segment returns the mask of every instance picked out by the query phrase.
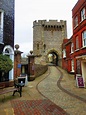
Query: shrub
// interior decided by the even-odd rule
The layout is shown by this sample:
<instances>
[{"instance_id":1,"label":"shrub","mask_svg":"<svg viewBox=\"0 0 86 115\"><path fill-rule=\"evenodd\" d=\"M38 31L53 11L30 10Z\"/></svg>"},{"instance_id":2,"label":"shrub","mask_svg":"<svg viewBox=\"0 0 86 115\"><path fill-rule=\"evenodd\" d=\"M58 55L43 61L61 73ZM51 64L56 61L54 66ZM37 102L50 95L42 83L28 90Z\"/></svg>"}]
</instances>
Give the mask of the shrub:
<instances>
[{"instance_id":1,"label":"shrub","mask_svg":"<svg viewBox=\"0 0 86 115\"><path fill-rule=\"evenodd\" d=\"M0 72L2 72L6 73L10 71L13 67L13 63L11 59L10 60L9 56L0 54Z\"/></svg>"}]
</instances>

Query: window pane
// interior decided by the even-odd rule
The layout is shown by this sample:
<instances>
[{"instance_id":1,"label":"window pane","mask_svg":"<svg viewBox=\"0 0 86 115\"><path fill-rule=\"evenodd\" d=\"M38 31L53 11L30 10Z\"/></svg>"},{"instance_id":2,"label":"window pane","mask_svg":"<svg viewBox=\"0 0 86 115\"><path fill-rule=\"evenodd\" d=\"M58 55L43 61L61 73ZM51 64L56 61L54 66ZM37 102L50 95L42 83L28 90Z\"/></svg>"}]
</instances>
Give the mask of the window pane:
<instances>
[{"instance_id":1,"label":"window pane","mask_svg":"<svg viewBox=\"0 0 86 115\"><path fill-rule=\"evenodd\" d=\"M78 17L76 15L74 22L74 26L77 26L78 24Z\"/></svg>"},{"instance_id":2,"label":"window pane","mask_svg":"<svg viewBox=\"0 0 86 115\"><path fill-rule=\"evenodd\" d=\"M86 39L84 39L84 46L86 46Z\"/></svg>"},{"instance_id":3,"label":"window pane","mask_svg":"<svg viewBox=\"0 0 86 115\"><path fill-rule=\"evenodd\" d=\"M84 7L81 11L81 20L82 22L85 18L85 9Z\"/></svg>"},{"instance_id":4,"label":"window pane","mask_svg":"<svg viewBox=\"0 0 86 115\"><path fill-rule=\"evenodd\" d=\"M71 53L75 52L74 51L74 44L72 42L71 47Z\"/></svg>"},{"instance_id":5,"label":"window pane","mask_svg":"<svg viewBox=\"0 0 86 115\"><path fill-rule=\"evenodd\" d=\"M76 38L76 49L79 49L79 44L78 35Z\"/></svg>"},{"instance_id":6,"label":"window pane","mask_svg":"<svg viewBox=\"0 0 86 115\"><path fill-rule=\"evenodd\" d=\"M80 64L80 60L77 60L76 63L76 73L79 74L80 74L80 66L81 68Z\"/></svg>"},{"instance_id":7,"label":"window pane","mask_svg":"<svg viewBox=\"0 0 86 115\"><path fill-rule=\"evenodd\" d=\"M72 70L74 73L74 60L71 61Z\"/></svg>"},{"instance_id":8,"label":"window pane","mask_svg":"<svg viewBox=\"0 0 86 115\"><path fill-rule=\"evenodd\" d=\"M83 46L86 46L86 32L85 30L82 34Z\"/></svg>"},{"instance_id":9,"label":"window pane","mask_svg":"<svg viewBox=\"0 0 86 115\"><path fill-rule=\"evenodd\" d=\"M84 38L86 38L86 31L84 31Z\"/></svg>"}]
</instances>

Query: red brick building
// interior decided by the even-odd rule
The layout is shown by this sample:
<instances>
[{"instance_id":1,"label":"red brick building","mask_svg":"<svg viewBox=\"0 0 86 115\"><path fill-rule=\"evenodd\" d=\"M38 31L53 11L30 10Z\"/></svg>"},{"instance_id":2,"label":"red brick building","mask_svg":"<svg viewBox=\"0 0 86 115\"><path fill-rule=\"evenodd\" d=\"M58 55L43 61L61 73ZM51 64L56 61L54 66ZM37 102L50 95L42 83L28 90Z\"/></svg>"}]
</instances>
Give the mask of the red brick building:
<instances>
[{"instance_id":1,"label":"red brick building","mask_svg":"<svg viewBox=\"0 0 86 115\"><path fill-rule=\"evenodd\" d=\"M66 40L66 43L64 39L63 44L63 58L62 62L63 68L67 70L69 72L75 73L75 77L77 73L78 74L82 76L84 80L85 81L86 81L86 77L85 73L86 75L85 69L86 71L86 0L78 0L78 1L75 5L72 10L72 20L73 24L72 22L73 28L73 34L71 38Z\"/></svg>"}]
</instances>

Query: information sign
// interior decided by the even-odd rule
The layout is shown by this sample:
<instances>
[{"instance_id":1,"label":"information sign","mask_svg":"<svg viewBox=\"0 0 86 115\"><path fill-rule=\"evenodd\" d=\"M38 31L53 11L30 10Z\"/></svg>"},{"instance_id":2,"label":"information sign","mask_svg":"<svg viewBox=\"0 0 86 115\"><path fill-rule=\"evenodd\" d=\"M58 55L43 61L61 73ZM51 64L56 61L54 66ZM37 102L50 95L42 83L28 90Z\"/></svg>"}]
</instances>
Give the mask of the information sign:
<instances>
[{"instance_id":1,"label":"information sign","mask_svg":"<svg viewBox=\"0 0 86 115\"><path fill-rule=\"evenodd\" d=\"M18 64L18 68L21 68L21 64Z\"/></svg>"},{"instance_id":2,"label":"information sign","mask_svg":"<svg viewBox=\"0 0 86 115\"><path fill-rule=\"evenodd\" d=\"M77 86L80 87L85 87L85 86L84 82L83 77L79 77L81 76L77 77L79 76L76 77Z\"/></svg>"}]
</instances>

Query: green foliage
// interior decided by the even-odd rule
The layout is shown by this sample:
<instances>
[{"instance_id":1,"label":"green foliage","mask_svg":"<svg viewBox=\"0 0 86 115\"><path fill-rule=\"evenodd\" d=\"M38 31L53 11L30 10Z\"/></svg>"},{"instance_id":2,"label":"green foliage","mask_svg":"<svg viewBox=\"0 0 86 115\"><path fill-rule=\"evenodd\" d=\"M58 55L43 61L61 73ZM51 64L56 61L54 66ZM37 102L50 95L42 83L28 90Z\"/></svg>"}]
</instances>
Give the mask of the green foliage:
<instances>
[{"instance_id":1,"label":"green foliage","mask_svg":"<svg viewBox=\"0 0 86 115\"><path fill-rule=\"evenodd\" d=\"M4 55L0 54L0 71L3 72L7 73L9 71L13 68L13 63L11 59L6 55Z\"/></svg>"}]
</instances>

